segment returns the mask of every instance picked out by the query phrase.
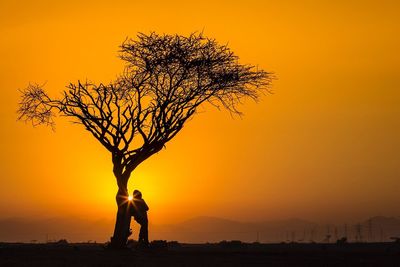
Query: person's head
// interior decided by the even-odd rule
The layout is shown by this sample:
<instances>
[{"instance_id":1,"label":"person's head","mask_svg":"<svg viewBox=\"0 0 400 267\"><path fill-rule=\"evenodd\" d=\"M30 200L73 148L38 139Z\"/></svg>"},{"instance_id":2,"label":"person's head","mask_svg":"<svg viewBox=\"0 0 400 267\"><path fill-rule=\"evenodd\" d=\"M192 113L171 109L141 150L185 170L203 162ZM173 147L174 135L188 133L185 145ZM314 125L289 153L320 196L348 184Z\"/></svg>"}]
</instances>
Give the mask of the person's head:
<instances>
[{"instance_id":1,"label":"person's head","mask_svg":"<svg viewBox=\"0 0 400 267\"><path fill-rule=\"evenodd\" d=\"M133 197L136 198L142 198L142 193L138 190L134 190L133 193Z\"/></svg>"}]
</instances>

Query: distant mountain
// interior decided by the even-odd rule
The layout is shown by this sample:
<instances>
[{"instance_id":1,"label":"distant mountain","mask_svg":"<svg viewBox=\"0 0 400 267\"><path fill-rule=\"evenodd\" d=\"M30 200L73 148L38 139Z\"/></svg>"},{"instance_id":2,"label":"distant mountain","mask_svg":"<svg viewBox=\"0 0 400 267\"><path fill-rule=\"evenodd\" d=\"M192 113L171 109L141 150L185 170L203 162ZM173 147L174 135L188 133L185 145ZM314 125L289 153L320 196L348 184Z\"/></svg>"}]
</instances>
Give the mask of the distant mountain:
<instances>
[{"instance_id":1,"label":"distant mountain","mask_svg":"<svg viewBox=\"0 0 400 267\"><path fill-rule=\"evenodd\" d=\"M101 219L91 221L68 217L64 218L59 217L55 218L40 219L20 218L9 218L0 220L0 242L31 242L35 240L38 242L44 242L47 240L52 240L67 239L72 242L95 240L102 242L107 240L112 232L113 222L110 220Z\"/></svg>"},{"instance_id":2,"label":"distant mountain","mask_svg":"<svg viewBox=\"0 0 400 267\"><path fill-rule=\"evenodd\" d=\"M231 220L214 217L200 216L202 217L196 217L185 221L177 225L187 230L192 231L207 233L208 232L229 232L241 230L249 230L249 224L239 222Z\"/></svg>"},{"instance_id":3,"label":"distant mountain","mask_svg":"<svg viewBox=\"0 0 400 267\"><path fill-rule=\"evenodd\" d=\"M184 242L198 243L211 242L218 242L222 240L240 240L248 242L253 242L258 240L264 242L280 242L290 237L296 238L296 234L293 237L293 233L301 233L304 235L304 231L310 231L317 226L315 223L305 221L298 219L292 219L280 221L263 222L255 223L252 222L248 223L214 217L200 216L202 217L196 217L178 224L166 226L161 226L153 225L151 228L153 235L164 237L160 239L177 240Z\"/></svg>"},{"instance_id":4,"label":"distant mountain","mask_svg":"<svg viewBox=\"0 0 400 267\"><path fill-rule=\"evenodd\" d=\"M194 243L217 242L224 240L240 240L246 242L258 241L263 242L308 242L313 241L320 242L324 240L332 242L346 235L350 241L356 240L357 235L361 234L361 241L390 241L390 237L400 236L400 218L376 216L357 224L349 225L319 225L315 223L299 219L292 219L277 221L253 222L242 222L214 217L200 216L176 224L162 225L150 224L150 240L176 240L180 242ZM85 220L74 218L57 218L41 219L9 218L0 220L0 242L30 242L34 240L40 241L66 239L71 242L90 241L104 242L108 240L113 230L114 224L113 220ZM139 228L137 224L132 223L133 233L133 238L137 238Z\"/></svg>"},{"instance_id":5,"label":"distant mountain","mask_svg":"<svg viewBox=\"0 0 400 267\"><path fill-rule=\"evenodd\" d=\"M400 218L393 217L375 216L361 223L361 227L363 235L364 240L368 241L370 239L374 241L388 240L392 237L400 237Z\"/></svg>"},{"instance_id":6,"label":"distant mountain","mask_svg":"<svg viewBox=\"0 0 400 267\"><path fill-rule=\"evenodd\" d=\"M334 242L343 237L347 237L349 241L373 242L390 241L392 237L396 237L400 236L400 218L390 217L373 217L358 224L343 224L339 225L327 224L319 224L299 219L292 219L277 221L253 222L247 223L213 217L202 216L191 219L175 225L153 225L151 228L152 236L157 239L176 240L183 242L199 243L210 242L218 242L222 240L239 240L247 242L252 242L256 241L265 242L308 242L312 241L317 242ZM361 226L359 229L357 225Z\"/></svg>"},{"instance_id":7,"label":"distant mountain","mask_svg":"<svg viewBox=\"0 0 400 267\"><path fill-rule=\"evenodd\" d=\"M389 217L380 216L376 216L370 218L362 223L368 225L370 220L372 224L380 225L386 228L387 227L391 228L394 227L396 227L395 228L400 226L400 218L398 217Z\"/></svg>"}]
</instances>

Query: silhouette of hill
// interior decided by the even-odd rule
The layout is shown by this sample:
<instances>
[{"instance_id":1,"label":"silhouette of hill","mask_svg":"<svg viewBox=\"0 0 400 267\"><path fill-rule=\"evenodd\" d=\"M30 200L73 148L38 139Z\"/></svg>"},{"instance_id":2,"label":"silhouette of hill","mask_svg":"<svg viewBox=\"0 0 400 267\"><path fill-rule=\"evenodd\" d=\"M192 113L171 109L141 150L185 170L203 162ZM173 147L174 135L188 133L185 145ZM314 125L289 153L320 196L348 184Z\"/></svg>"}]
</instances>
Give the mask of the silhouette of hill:
<instances>
[{"instance_id":1,"label":"silhouette of hill","mask_svg":"<svg viewBox=\"0 0 400 267\"><path fill-rule=\"evenodd\" d=\"M364 221L363 224L367 225L370 220L372 224L380 225L386 228L396 228L400 226L400 218L393 217L376 216L369 218L370 219Z\"/></svg>"},{"instance_id":2,"label":"silhouette of hill","mask_svg":"<svg viewBox=\"0 0 400 267\"><path fill-rule=\"evenodd\" d=\"M293 219L278 221L256 222L242 222L214 217L201 216L190 219L178 224L172 225L156 226L155 224L152 228L153 234L161 234L170 240L176 239L182 242L200 243L211 242L218 242L222 240L239 240L247 242L253 242L258 240L264 242L282 242L286 237L286 232L299 232L303 233L305 228L309 231L314 228L317 224L298 219Z\"/></svg>"},{"instance_id":3,"label":"silhouette of hill","mask_svg":"<svg viewBox=\"0 0 400 267\"><path fill-rule=\"evenodd\" d=\"M325 238L328 232L332 236L330 241L335 243L335 238L341 238L344 234L343 225L333 226L323 225L299 219L292 219L276 221L252 222L240 222L232 220L214 217L200 216L179 223L162 225L150 224L150 240L176 240L180 242L195 243L218 242L222 240L240 240L246 242L260 241L266 243L293 242L308 242L312 241L321 242ZM110 219L86 220L71 217L65 218L60 217L56 218L39 219L19 218L0 219L0 242L30 242L34 240L40 241L66 239L71 242L93 241L104 242L108 240L114 225L114 221ZM390 241L390 237L400 236L400 218L392 217L375 216L367 220L360 222L361 227L362 241ZM348 237L350 241L355 241L355 224L347 226ZM133 238L137 238L139 226L132 222Z\"/></svg>"},{"instance_id":4,"label":"silhouette of hill","mask_svg":"<svg viewBox=\"0 0 400 267\"><path fill-rule=\"evenodd\" d=\"M0 241L5 242L32 242L33 240L37 240L37 242L44 242L47 240L53 241L51 240L67 239L70 241L90 241L88 240L106 241L107 237L112 231L113 223L111 220L100 219L91 221L70 217L59 217L55 218L38 219L24 218L8 218L0 220Z\"/></svg>"},{"instance_id":5,"label":"silhouette of hill","mask_svg":"<svg viewBox=\"0 0 400 267\"><path fill-rule=\"evenodd\" d=\"M196 217L185 221L177 225L186 230L199 232L204 233L217 233L219 232L224 233L228 233L238 231L246 231L250 230L250 225L248 224L235 221L231 220L214 217L200 216L201 217Z\"/></svg>"},{"instance_id":6,"label":"silhouette of hill","mask_svg":"<svg viewBox=\"0 0 400 267\"><path fill-rule=\"evenodd\" d=\"M381 241L388 240L392 237L400 237L400 218L393 217L375 216L361 223L361 226L364 231L364 236L365 240L373 239L371 241Z\"/></svg>"}]
</instances>

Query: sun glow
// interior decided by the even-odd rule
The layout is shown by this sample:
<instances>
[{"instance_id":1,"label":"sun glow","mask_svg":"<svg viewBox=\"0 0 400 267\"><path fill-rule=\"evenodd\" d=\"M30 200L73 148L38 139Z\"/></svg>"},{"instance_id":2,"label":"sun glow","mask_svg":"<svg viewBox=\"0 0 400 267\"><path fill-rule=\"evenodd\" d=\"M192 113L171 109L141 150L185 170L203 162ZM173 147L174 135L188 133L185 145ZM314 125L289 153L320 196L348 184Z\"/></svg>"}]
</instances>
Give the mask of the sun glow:
<instances>
[{"instance_id":1,"label":"sun glow","mask_svg":"<svg viewBox=\"0 0 400 267\"><path fill-rule=\"evenodd\" d=\"M128 200L131 201L133 198L133 196L128 196Z\"/></svg>"},{"instance_id":2,"label":"sun glow","mask_svg":"<svg viewBox=\"0 0 400 267\"><path fill-rule=\"evenodd\" d=\"M40 216L49 217L69 216L82 218L115 220L117 185L109 152L81 126L71 124L68 118L56 118L56 132L49 127L38 127L16 122L16 112L21 90L31 82L41 84L48 81L45 87L51 97L61 97L60 92L67 85L80 79L108 83L123 71L124 63L118 59L118 47L126 37L135 38L138 32L188 35L205 27L204 35L226 44L240 57L239 62L256 65L276 73L277 79L272 88L274 95L262 95L258 104L245 100L239 109L244 113L243 119L233 118L226 112L207 105L158 153L144 161L133 172L120 199L127 202L134 189L139 189L149 207L149 222L160 224L178 223L194 217L203 215L242 220L259 221L297 217L313 220L358 221L374 214L399 214L400 199L398 195L400 167L400 124L398 120L400 112L400 52L399 18L400 1L311 1L301 5L296 1L209 1L119 1L119 5L106 1L22 1L0 1L0 87L4 89L0 98L1 126L7 130L0 131L0 184L0 217ZM26 188L24 198L15 198L15 193L22 186ZM107 239L113 226L102 232ZM130 12L136 16L120 16L121 12ZM25 168L16 167L21 160L26 164ZM63 188L61 194L49 188ZM231 153L233 147L241 153ZM97 40L95 46L90 44L93 39Z\"/></svg>"}]
</instances>

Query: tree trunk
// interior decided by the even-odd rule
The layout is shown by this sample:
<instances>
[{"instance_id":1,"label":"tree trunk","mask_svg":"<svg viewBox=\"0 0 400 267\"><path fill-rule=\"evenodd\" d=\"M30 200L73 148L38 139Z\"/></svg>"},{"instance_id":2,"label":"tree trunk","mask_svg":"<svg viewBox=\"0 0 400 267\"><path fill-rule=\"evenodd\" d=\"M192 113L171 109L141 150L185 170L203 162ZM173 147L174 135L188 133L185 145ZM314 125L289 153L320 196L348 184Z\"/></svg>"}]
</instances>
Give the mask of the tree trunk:
<instances>
[{"instance_id":1,"label":"tree trunk","mask_svg":"<svg viewBox=\"0 0 400 267\"><path fill-rule=\"evenodd\" d=\"M116 217L116 221L114 231L113 237L111 237L111 241L110 246L111 248L120 249L126 247L128 238L130 234L130 228L131 216L129 210L128 192L127 187L127 183L122 185L118 183L119 188L118 192L116 196L116 200L118 208Z\"/></svg>"},{"instance_id":2,"label":"tree trunk","mask_svg":"<svg viewBox=\"0 0 400 267\"><path fill-rule=\"evenodd\" d=\"M127 188L128 181L132 172L142 161L148 157L141 156L136 158L136 160L132 161L130 165L125 166L125 171L122 163L123 157L121 153L112 153L113 169L113 173L116 178L118 186L118 191L116 196L116 200L118 208L115 225L113 237L111 239L110 247L117 249L125 248L127 244L128 238L130 235L130 225L131 219L130 208L130 204L128 199L129 195Z\"/></svg>"}]
</instances>

